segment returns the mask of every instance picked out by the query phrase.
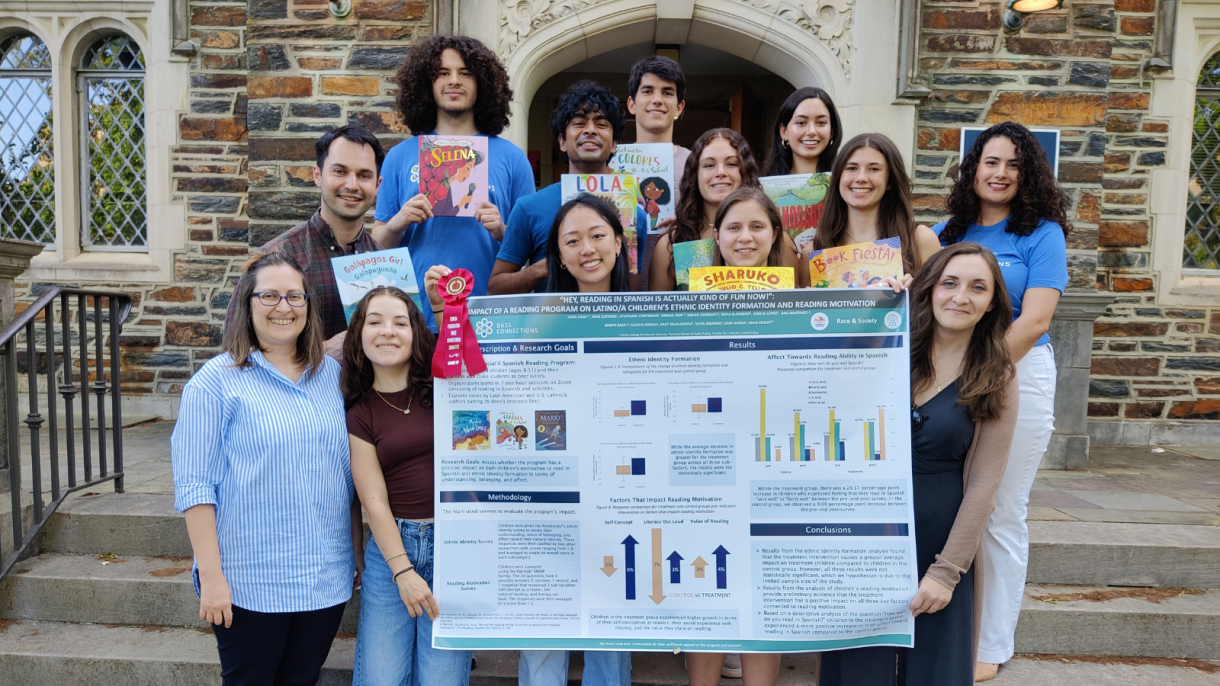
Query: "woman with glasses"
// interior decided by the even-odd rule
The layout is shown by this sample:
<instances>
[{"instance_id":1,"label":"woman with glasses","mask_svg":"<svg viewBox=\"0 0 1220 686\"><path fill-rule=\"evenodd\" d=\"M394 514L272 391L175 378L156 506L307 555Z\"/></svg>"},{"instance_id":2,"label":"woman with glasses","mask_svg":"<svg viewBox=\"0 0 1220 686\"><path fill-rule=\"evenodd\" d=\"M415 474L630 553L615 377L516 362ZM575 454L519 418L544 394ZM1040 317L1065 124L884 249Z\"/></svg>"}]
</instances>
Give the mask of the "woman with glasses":
<instances>
[{"instance_id":1,"label":"woman with glasses","mask_svg":"<svg viewBox=\"0 0 1220 686\"><path fill-rule=\"evenodd\" d=\"M1018 410L1018 388L1005 337L1011 323L1011 308L1000 267L990 251L975 243L957 243L929 257L911 287L912 478L917 564L920 582L909 609L915 617L915 648L871 647L823 653L820 686L967 686L973 683L982 587L982 536L1007 464Z\"/></svg>"},{"instance_id":2,"label":"woman with glasses","mask_svg":"<svg viewBox=\"0 0 1220 686\"><path fill-rule=\"evenodd\" d=\"M278 253L255 255L246 266L235 293L237 313L224 334L221 353L208 361L185 386L171 446L176 508L184 513L195 559L193 574L202 619L210 623L216 637L224 686L316 682L360 573L363 530L352 479L338 363L324 355L320 317L309 297L302 270L292 258Z\"/></svg>"}]
</instances>

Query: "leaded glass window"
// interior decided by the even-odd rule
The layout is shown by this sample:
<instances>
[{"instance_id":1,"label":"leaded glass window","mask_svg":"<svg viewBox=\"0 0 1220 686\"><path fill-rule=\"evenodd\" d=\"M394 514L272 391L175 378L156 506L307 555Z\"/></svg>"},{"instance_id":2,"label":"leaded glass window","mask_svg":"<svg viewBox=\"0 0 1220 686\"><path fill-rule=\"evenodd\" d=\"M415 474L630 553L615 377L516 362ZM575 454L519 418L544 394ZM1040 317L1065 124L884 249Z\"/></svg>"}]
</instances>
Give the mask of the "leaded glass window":
<instances>
[{"instance_id":1,"label":"leaded glass window","mask_svg":"<svg viewBox=\"0 0 1220 686\"><path fill-rule=\"evenodd\" d=\"M54 185L54 157L52 131L52 89L50 53L43 42L29 33L19 33L0 40L0 237L55 244Z\"/></svg>"},{"instance_id":2,"label":"leaded glass window","mask_svg":"<svg viewBox=\"0 0 1220 686\"><path fill-rule=\"evenodd\" d=\"M1211 57L1202 69L1197 82L1195 115L1192 135L1191 176L1188 189L1187 212L1184 241L1184 268L1220 269L1220 52Z\"/></svg>"},{"instance_id":3,"label":"leaded glass window","mask_svg":"<svg viewBox=\"0 0 1220 686\"><path fill-rule=\"evenodd\" d=\"M82 112L82 172L83 245L92 250L147 250L147 195L144 105L145 99L144 58L138 44L122 34L96 40L84 53L78 73Z\"/></svg>"}]
</instances>

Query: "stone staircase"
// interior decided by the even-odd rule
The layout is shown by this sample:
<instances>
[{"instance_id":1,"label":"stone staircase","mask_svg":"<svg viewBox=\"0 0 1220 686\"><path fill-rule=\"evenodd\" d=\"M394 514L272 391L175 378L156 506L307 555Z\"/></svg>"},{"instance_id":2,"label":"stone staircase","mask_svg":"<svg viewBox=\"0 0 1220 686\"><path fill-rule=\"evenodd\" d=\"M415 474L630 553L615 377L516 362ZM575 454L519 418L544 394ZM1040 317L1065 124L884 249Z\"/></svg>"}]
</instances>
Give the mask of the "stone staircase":
<instances>
[{"instance_id":1,"label":"stone staircase","mask_svg":"<svg viewBox=\"0 0 1220 686\"><path fill-rule=\"evenodd\" d=\"M57 512L40 541L39 554L22 562L0 585L0 683L33 686L113 682L138 686L217 684L219 668L213 635L200 620L190 578L191 552L182 517L173 511L171 495L111 494L71 499ZM1220 659L1220 589L1220 570L1220 527L1200 526L1033 521L1030 577L1017 636L1017 653ZM322 684L350 684L358 601L350 604L322 676ZM633 676L638 685L685 684L680 655L636 653ZM472 685L516 684L516 653L478 652ZM785 656L780 684L813 684L816 661L812 655ZM574 657L572 675L578 683L580 662ZM1167 592L1146 589L1192 589Z\"/></svg>"}]
</instances>

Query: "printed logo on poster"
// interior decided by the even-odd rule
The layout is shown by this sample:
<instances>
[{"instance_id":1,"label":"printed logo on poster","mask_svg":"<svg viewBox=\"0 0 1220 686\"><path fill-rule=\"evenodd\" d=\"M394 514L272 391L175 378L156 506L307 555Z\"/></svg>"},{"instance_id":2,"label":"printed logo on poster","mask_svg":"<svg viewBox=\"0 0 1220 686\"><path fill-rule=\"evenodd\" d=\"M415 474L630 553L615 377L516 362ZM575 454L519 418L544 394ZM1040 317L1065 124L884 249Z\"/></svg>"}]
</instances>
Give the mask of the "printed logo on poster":
<instances>
[{"instance_id":1,"label":"printed logo on poster","mask_svg":"<svg viewBox=\"0 0 1220 686\"><path fill-rule=\"evenodd\" d=\"M884 320L883 319L885 326L892 330L897 329L901 326L902 318L898 312L891 311L885 315Z\"/></svg>"},{"instance_id":2,"label":"printed logo on poster","mask_svg":"<svg viewBox=\"0 0 1220 686\"><path fill-rule=\"evenodd\" d=\"M475 332L478 337L485 337L491 335L494 329L494 325L492 321L486 318L482 318L475 323Z\"/></svg>"},{"instance_id":3,"label":"printed logo on poster","mask_svg":"<svg viewBox=\"0 0 1220 686\"><path fill-rule=\"evenodd\" d=\"M812 328L819 331L824 330L829 326L829 318L824 312L815 312L811 318L811 324Z\"/></svg>"}]
</instances>

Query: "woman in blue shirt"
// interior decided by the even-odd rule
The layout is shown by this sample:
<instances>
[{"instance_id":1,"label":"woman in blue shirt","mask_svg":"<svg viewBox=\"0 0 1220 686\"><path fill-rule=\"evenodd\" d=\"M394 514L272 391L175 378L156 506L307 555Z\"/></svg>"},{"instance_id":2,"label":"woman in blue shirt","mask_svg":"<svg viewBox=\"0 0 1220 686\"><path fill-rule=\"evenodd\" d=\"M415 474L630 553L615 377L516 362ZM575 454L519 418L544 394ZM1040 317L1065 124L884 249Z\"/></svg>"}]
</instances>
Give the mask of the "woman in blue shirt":
<instances>
[{"instance_id":1,"label":"woman in blue shirt","mask_svg":"<svg viewBox=\"0 0 1220 686\"><path fill-rule=\"evenodd\" d=\"M1020 408L1008 463L984 537L985 578L981 632L976 668L976 680L987 680L1013 655L1015 629L1023 595L1029 552L1029 535L1026 520L1029 495L1036 472L1053 430L1056 369L1048 331L1059 297L1067 284L1066 237L1072 226L1066 216L1071 201L1058 186L1043 149L1030 131L1020 124L1008 122L995 125L981 134L962 159L959 177L946 201L952 219L933 228L944 245L970 240L989 248L997 257L1013 307L1014 321L1005 338L1016 365L1020 389Z\"/></svg>"},{"instance_id":2,"label":"woman in blue shirt","mask_svg":"<svg viewBox=\"0 0 1220 686\"><path fill-rule=\"evenodd\" d=\"M271 253L252 257L238 285L235 316L224 337L221 353L207 362L185 386L171 445L176 509L184 513L195 558L194 581L200 600L200 617L211 624L216 636L224 686L316 683L358 575L363 532L351 474L343 401L339 387L339 365L324 354L321 321L306 289L303 271L290 256Z\"/></svg>"}]
</instances>

